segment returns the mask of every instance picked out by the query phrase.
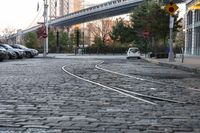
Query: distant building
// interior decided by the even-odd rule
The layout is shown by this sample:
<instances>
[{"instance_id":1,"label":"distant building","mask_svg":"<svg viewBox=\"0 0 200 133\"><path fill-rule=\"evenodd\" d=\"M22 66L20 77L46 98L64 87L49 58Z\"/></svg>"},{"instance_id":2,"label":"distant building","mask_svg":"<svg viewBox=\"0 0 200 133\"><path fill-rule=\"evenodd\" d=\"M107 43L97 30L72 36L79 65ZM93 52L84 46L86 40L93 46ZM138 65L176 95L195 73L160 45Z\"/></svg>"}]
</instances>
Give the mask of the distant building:
<instances>
[{"instance_id":1,"label":"distant building","mask_svg":"<svg viewBox=\"0 0 200 133\"><path fill-rule=\"evenodd\" d=\"M82 4L83 0L60 0L60 2L59 6L60 12L59 16L61 16L65 15L69 13L72 13L78 11L82 9Z\"/></svg>"},{"instance_id":2,"label":"distant building","mask_svg":"<svg viewBox=\"0 0 200 133\"><path fill-rule=\"evenodd\" d=\"M50 15L49 13L50 19L53 19L57 17L65 15L71 13L81 10L83 6L82 7L83 3L84 0L50 0L49 3L49 9Z\"/></svg>"},{"instance_id":3,"label":"distant building","mask_svg":"<svg viewBox=\"0 0 200 133\"><path fill-rule=\"evenodd\" d=\"M200 1L198 0L187 0L186 3L186 8L185 25L185 53L191 55L200 55Z\"/></svg>"}]
</instances>

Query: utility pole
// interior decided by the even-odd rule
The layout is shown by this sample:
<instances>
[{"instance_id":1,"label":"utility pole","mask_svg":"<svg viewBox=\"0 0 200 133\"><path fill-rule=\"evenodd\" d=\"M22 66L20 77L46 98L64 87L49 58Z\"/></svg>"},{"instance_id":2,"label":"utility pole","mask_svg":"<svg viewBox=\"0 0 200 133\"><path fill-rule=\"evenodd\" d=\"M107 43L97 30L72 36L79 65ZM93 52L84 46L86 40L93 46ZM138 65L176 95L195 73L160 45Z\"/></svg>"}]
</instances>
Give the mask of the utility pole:
<instances>
[{"instance_id":1,"label":"utility pole","mask_svg":"<svg viewBox=\"0 0 200 133\"><path fill-rule=\"evenodd\" d=\"M175 61L174 57L173 46L173 30L174 20L174 16L173 18L170 14L170 22L169 27L170 31L168 43L169 43L169 49L170 47L169 52L169 56L168 54L169 58L169 62L174 62Z\"/></svg>"},{"instance_id":2,"label":"utility pole","mask_svg":"<svg viewBox=\"0 0 200 133\"><path fill-rule=\"evenodd\" d=\"M44 11L43 15L44 19L44 23L47 36L44 40L44 50L43 57L46 57L48 53L48 1L47 0L43 0L44 2Z\"/></svg>"}]
</instances>

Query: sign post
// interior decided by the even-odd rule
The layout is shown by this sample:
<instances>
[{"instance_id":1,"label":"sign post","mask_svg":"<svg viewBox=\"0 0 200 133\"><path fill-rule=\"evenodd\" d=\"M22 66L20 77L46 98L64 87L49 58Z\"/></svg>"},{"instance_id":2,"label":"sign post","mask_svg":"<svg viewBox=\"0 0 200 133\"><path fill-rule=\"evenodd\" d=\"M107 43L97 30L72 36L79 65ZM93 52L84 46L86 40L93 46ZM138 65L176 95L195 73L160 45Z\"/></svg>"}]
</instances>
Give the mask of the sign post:
<instances>
[{"instance_id":1,"label":"sign post","mask_svg":"<svg viewBox=\"0 0 200 133\"><path fill-rule=\"evenodd\" d=\"M170 31L168 43L169 45L169 51L168 56L169 62L174 62L175 61L174 58L173 45L173 30L174 16L173 18L170 14L170 22L169 27Z\"/></svg>"},{"instance_id":2,"label":"sign post","mask_svg":"<svg viewBox=\"0 0 200 133\"><path fill-rule=\"evenodd\" d=\"M147 40L149 36L150 32L146 30L143 31L143 36L145 40L145 57L146 59L147 51L147 41L149 40Z\"/></svg>"},{"instance_id":3,"label":"sign post","mask_svg":"<svg viewBox=\"0 0 200 133\"><path fill-rule=\"evenodd\" d=\"M165 6L165 11L170 14L170 18L169 22L170 20L169 26L169 30L170 30L168 43L169 45L169 51L168 56L169 62L173 62L175 61L174 59L173 44L173 33L174 21L174 17L172 16L178 8L178 7L175 3L174 4L172 0L170 3Z\"/></svg>"}]
</instances>

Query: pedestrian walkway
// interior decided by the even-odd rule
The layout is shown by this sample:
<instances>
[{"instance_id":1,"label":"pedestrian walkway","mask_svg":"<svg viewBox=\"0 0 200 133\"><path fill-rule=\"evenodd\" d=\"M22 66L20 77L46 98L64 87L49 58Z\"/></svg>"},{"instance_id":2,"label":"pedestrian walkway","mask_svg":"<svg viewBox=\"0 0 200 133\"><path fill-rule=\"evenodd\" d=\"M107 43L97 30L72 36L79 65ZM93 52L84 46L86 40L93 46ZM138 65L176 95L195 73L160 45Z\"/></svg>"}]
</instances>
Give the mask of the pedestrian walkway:
<instances>
[{"instance_id":1,"label":"pedestrian walkway","mask_svg":"<svg viewBox=\"0 0 200 133\"><path fill-rule=\"evenodd\" d=\"M181 69L183 70L192 72L200 74L200 56L196 56L186 55L185 54L184 59L182 62L182 57L181 55L177 55L177 57L176 57L174 62L169 62L169 60L167 58L163 59L147 58L142 58L150 62L165 66L173 67L174 68Z\"/></svg>"}]
</instances>

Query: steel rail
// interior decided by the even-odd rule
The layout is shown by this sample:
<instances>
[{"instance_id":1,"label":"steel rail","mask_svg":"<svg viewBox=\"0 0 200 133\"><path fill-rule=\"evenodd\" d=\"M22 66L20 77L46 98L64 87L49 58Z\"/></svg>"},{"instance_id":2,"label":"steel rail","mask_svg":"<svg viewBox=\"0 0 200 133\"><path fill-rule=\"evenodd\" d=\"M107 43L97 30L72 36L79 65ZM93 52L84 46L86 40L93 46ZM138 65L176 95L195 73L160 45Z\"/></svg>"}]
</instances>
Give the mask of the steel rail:
<instances>
[{"instance_id":1,"label":"steel rail","mask_svg":"<svg viewBox=\"0 0 200 133\"><path fill-rule=\"evenodd\" d=\"M127 77L132 78L138 80L145 81L158 84L165 85L166 85L166 84L170 86L175 87L183 88L196 91L199 92L200 92L200 90L198 89L197 89L190 87L187 88L187 87L179 85L168 84L164 82L162 82L154 81L142 78L140 78L138 77L125 74L113 71L99 67L98 65L102 64L104 61L99 62L101 63L95 65L95 68L100 70L108 72L114 74Z\"/></svg>"},{"instance_id":2,"label":"steel rail","mask_svg":"<svg viewBox=\"0 0 200 133\"><path fill-rule=\"evenodd\" d=\"M121 91L117 89L115 89L111 87L107 86L97 82L95 82L91 80L83 78L74 74L70 72L65 69L66 65L62 67L62 70L68 74L76 78L92 84L105 88L109 90L111 90L119 93L126 96L139 100L152 105L158 105L156 103L143 99L132 95L125 92L126 91Z\"/></svg>"},{"instance_id":3,"label":"steel rail","mask_svg":"<svg viewBox=\"0 0 200 133\"><path fill-rule=\"evenodd\" d=\"M165 98L161 98L156 96L152 96L139 93L131 91L130 91L116 87L112 87L114 88L121 91L128 93L133 94L140 97L153 99L156 100L165 101L174 103L185 104L194 104L189 102L184 102L176 100L167 99ZM166 85L166 83L162 82L158 82L146 79L135 77L137 76L133 76L117 72L102 68L97 65L104 63L103 62L105 61L101 61L100 63L95 65L95 68L100 70L108 72L114 74L127 77L129 78L133 78L138 80L152 82L152 83L156 83ZM171 85L169 86L178 87L189 89L190 89L192 88L187 88L183 86ZM194 90L193 88L192 90Z\"/></svg>"},{"instance_id":4,"label":"steel rail","mask_svg":"<svg viewBox=\"0 0 200 133\"><path fill-rule=\"evenodd\" d=\"M142 78L141 78L134 76L121 73L113 71L99 67L98 65L102 64L104 61L100 62L100 63L95 65L95 69L96 68L100 70L108 72L114 74L127 77L132 78L137 80L146 81L150 82L164 85L165 83L154 81Z\"/></svg>"},{"instance_id":5,"label":"steel rail","mask_svg":"<svg viewBox=\"0 0 200 133\"><path fill-rule=\"evenodd\" d=\"M164 101L173 103L184 104L188 104L188 102L182 102L177 100L173 100L164 98L153 96L143 94L131 91L130 91L116 87L112 87L114 88L121 91L128 93L133 94L137 96L144 97L142 98L147 98L155 100Z\"/></svg>"}]
</instances>

